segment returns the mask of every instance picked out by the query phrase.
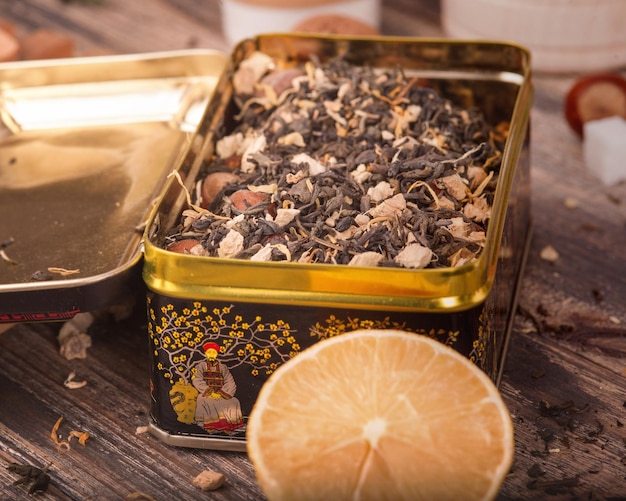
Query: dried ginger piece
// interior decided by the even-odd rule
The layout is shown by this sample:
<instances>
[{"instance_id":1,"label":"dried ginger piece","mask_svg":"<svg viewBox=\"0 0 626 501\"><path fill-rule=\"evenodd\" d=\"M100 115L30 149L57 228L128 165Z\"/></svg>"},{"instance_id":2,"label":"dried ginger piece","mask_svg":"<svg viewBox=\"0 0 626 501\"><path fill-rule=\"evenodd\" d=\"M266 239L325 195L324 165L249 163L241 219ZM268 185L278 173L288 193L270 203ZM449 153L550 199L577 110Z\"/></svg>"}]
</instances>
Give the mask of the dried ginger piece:
<instances>
[{"instance_id":1,"label":"dried ginger piece","mask_svg":"<svg viewBox=\"0 0 626 501\"><path fill-rule=\"evenodd\" d=\"M223 474L207 469L202 472L193 479L193 485L199 488L203 491L207 491L216 490L224 484L225 478Z\"/></svg>"}]
</instances>

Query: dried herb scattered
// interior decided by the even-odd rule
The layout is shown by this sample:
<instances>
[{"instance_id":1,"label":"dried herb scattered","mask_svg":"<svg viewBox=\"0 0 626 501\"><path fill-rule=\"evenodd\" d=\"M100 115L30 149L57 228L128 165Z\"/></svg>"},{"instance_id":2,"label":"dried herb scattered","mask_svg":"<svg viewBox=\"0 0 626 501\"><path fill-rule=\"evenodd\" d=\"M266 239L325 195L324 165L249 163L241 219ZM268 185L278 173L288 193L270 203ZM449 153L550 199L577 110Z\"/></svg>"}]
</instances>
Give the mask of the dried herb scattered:
<instances>
[{"instance_id":1,"label":"dried herb scattered","mask_svg":"<svg viewBox=\"0 0 626 501\"><path fill-rule=\"evenodd\" d=\"M217 489L221 487L225 482L225 478L223 474L209 469L203 471L194 478L192 482L193 485L203 491L212 491Z\"/></svg>"},{"instance_id":2,"label":"dried herb scattered","mask_svg":"<svg viewBox=\"0 0 626 501\"><path fill-rule=\"evenodd\" d=\"M70 389L78 389L83 387L87 385L87 381L75 381L76 374L73 370L65 380L63 384L64 384L64 386Z\"/></svg>"},{"instance_id":3,"label":"dried herb scattered","mask_svg":"<svg viewBox=\"0 0 626 501\"><path fill-rule=\"evenodd\" d=\"M67 452L71 450L71 446L70 443L73 438L77 438L80 445L85 446L87 439L91 436L87 432L75 430L71 430L68 435L68 440L63 440L59 434L58 431L60 427L63 417L59 417L51 431L51 437L53 441L57 446L59 452Z\"/></svg>"},{"instance_id":4,"label":"dried herb scattered","mask_svg":"<svg viewBox=\"0 0 626 501\"><path fill-rule=\"evenodd\" d=\"M5 239L0 242L0 258L5 262L14 265L18 264L16 261L9 257L5 249L11 245L15 242L14 238L10 237L10 238Z\"/></svg>"},{"instance_id":5,"label":"dried herb scattered","mask_svg":"<svg viewBox=\"0 0 626 501\"><path fill-rule=\"evenodd\" d=\"M235 112L235 125L227 130L225 124L218 132L214 158L210 158L197 191L200 195L183 214L180 223L166 239L165 248L180 239L197 239L202 244L200 255L261 261L278 261L415 268L458 266L475 260L483 248L508 127L505 123L492 128L477 109L462 109L413 78L407 77L401 68L381 69L353 65L340 56L324 64L310 60L301 68L275 69L271 58L258 52L242 63L233 77ZM226 182L214 180L214 173L230 173Z\"/></svg>"},{"instance_id":6,"label":"dried herb scattered","mask_svg":"<svg viewBox=\"0 0 626 501\"><path fill-rule=\"evenodd\" d=\"M11 472L17 474L19 477L12 485L26 485L32 483L29 489L28 493L33 494L46 491L50 483L50 477L47 472L47 468L43 469L30 465L16 463L12 463L6 468Z\"/></svg>"},{"instance_id":7,"label":"dried herb scattered","mask_svg":"<svg viewBox=\"0 0 626 501\"><path fill-rule=\"evenodd\" d=\"M59 267L49 267L47 271L50 273L54 274L58 274L62 276L63 277L78 274L80 273L80 269L67 269Z\"/></svg>"},{"instance_id":8,"label":"dried herb scattered","mask_svg":"<svg viewBox=\"0 0 626 501\"><path fill-rule=\"evenodd\" d=\"M154 497L149 494L141 492L135 492L128 494L125 498L126 500L133 501L157 501Z\"/></svg>"},{"instance_id":9,"label":"dried herb scattered","mask_svg":"<svg viewBox=\"0 0 626 501\"><path fill-rule=\"evenodd\" d=\"M579 476L567 477L562 479L550 480L541 480L533 479L527 485L529 489L536 490L542 490L547 494L554 495L568 493L572 487L578 486L580 483Z\"/></svg>"},{"instance_id":10,"label":"dried herb scattered","mask_svg":"<svg viewBox=\"0 0 626 501\"><path fill-rule=\"evenodd\" d=\"M33 273L30 278L35 281L47 281L54 280L56 275L60 275L61 277L65 277L81 273L80 272L80 269L68 269L60 267L49 267L45 270L38 270Z\"/></svg>"},{"instance_id":11,"label":"dried herb scattered","mask_svg":"<svg viewBox=\"0 0 626 501\"><path fill-rule=\"evenodd\" d=\"M54 278L53 274L46 270L37 270L30 276L31 280L38 281L49 281L54 279Z\"/></svg>"},{"instance_id":12,"label":"dried herb scattered","mask_svg":"<svg viewBox=\"0 0 626 501\"><path fill-rule=\"evenodd\" d=\"M58 452L69 451L71 448L69 442L61 439L58 433L63 418L59 417L52 429L50 435L51 438L57 447Z\"/></svg>"}]
</instances>

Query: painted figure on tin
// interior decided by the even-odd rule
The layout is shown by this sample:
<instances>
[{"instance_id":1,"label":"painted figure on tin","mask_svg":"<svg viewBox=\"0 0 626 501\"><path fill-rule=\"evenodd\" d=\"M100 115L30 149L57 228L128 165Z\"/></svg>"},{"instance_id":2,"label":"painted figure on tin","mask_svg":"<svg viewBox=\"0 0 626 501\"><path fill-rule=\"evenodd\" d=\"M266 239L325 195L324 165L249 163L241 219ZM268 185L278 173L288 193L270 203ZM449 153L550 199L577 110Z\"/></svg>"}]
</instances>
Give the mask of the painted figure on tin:
<instances>
[{"instance_id":1,"label":"painted figure on tin","mask_svg":"<svg viewBox=\"0 0 626 501\"><path fill-rule=\"evenodd\" d=\"M217 360L219 347L216 343L208 342L203 345L205 360L200 363L192 380L192 384L198 391L195 414L195 420L197 424L208 432L223 432L230 433L244 426L243 417L239 400L234 397L236 390L236 383L228 368Z\"/></svg>"}]
</instances>

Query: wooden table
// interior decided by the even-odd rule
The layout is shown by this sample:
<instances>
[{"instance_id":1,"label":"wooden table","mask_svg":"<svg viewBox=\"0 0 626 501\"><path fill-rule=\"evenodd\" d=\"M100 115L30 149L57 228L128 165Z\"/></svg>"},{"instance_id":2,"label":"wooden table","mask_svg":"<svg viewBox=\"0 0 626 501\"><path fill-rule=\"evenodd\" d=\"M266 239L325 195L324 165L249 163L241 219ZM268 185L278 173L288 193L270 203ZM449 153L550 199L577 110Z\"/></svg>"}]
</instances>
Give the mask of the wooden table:
<instances>
[{"instance_id":1,"label":"wooden table","mask_svg":"<svg viewBox=\"0 0 626 501\"><path fill-rule=\"evenodd\" d=\"M536 96L532 116L532 206L534 233L501 390L513 416L516 430L516 454L514 464L498 499L570 499L603 500L626 499L626 184L604 187L583 165L581 144L562 118L563 99L576 76L535 75ZM42 499L131 499L133 493L144 493L158 500L207 498L229 500L262 499L246 454L174 448L145 433L136 434L137 428L147 425L149 408L147 339L142 307L125 321L102 317L88 330L93 342L86 359L69 361L59 355L56 337L60 324L18 324L0 336L0 499L27 499L25 487L10 485L17 477L5 468L11 461L49 467L52 484ZM22 33L45 27L72 35L79 55L99 52L130 53L198 47L229 50L221 32L218 0L153 0L147 1L107 0L90 4L52 0L0 0L0 15L14 22ZM387 34L427 36L440 34L436 1L384 0L382 30ZM71 451L59 454L49 435L54 424L62 415L61 434L73 429L91 434L85 448L75 443ZM193 478L207 467L225 474L227 481L221 489L205 495L191 484ZM78 390L68 390L62 383L72 370L89 384ZM539 252L550 244L560 255L555 262L542 259Z\"/></svg>"}]
</instances>

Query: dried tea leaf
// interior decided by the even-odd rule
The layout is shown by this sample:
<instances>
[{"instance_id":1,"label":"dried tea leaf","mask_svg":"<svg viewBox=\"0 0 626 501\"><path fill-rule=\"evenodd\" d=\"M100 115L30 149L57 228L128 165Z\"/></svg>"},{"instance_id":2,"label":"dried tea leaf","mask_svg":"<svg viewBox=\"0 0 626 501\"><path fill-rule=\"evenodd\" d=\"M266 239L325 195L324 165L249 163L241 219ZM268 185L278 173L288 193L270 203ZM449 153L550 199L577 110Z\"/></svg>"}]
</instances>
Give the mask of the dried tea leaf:
<instances>
[{"instance_id":1,"label":"dried tea leaf","mask_svg":"<svg viewBox=\"0 0 626 501\"><path fill-rule=\"evenodd\" d=\"M312 60L292 68L278 68L267 55L256 53L240 64L234 79L233 120L224 121L216 132L216 156L206 157L203 167L205 177L216 171L231 172L236 179L223 186L207 211L185 212L179 225L171 229L166 242L192 237L199 239L208 255L257 260L344 264L364 262L358 255L379 254L383 259L370 255L370 262L381 266L420 266L427 253L418 259L418 247L402 252L413 243L429 247L433 254L426 267L454 266L477 258L483 247L509 124L489 125L480 111L474 108L462 109L416 79L407 77L402 68L388 69L354 65L341 56L322 62ZM243 190L268 195L257 203L235 204L235 194ZM443 234L448 220L461 217L469 225L450 235ZM234 230L243 237L243 247L239 253L239 238L229 231Z\"/></svg>"}]
</instances>

